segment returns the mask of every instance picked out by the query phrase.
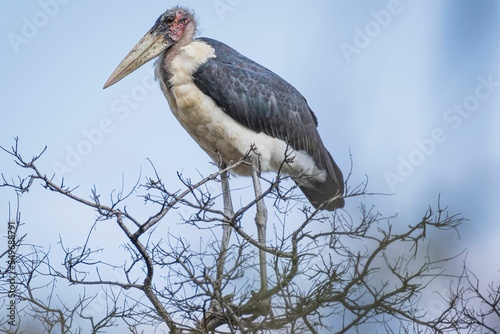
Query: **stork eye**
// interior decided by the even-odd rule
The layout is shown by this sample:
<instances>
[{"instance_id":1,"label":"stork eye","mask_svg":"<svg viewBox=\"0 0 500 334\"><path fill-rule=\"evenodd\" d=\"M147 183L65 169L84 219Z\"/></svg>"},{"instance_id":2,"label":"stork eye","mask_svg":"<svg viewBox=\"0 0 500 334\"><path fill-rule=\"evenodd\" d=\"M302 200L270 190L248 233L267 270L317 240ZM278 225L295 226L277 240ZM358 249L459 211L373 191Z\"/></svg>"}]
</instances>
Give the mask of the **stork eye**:
<instances>
[{"instance_id":1,"label":"stork eye","mask_svg":"<svg viewBox=\"0 0 500 334\"><path fill-rule=\"evenodd\" d=\"M175 19L173 16L167 16L166 18L166 22L169 23L173 23Z\"/></svg>"}]
</instances>

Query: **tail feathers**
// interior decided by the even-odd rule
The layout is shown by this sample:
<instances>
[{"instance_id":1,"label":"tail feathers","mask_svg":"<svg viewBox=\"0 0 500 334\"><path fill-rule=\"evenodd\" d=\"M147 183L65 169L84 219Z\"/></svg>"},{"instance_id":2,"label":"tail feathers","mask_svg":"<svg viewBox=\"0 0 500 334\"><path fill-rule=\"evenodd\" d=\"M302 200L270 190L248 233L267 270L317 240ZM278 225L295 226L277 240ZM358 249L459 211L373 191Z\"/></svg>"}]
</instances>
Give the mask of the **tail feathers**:
<instances>
[{"instance_id":1,"label":"tail feathers","mask_svg":"<svg viewBox=\"0 0 500 334\"><path fill-rule=\"evenodd\" d=\"M321 208L325 210L332 211L344 207L345 202L340 193L339 188L336 183L328 182L332 180L328 180L324 183L312 182L305 185L298 185L304 194L308 199L315 209ZM337 195L339 198L334 199Z\"/></svg>"},{"instance_id":2,"label":"tail feathers","mask_svg":"<svg viewBox=\"0 0 500 334\"><path fill-rule=\"evenodd\" d=\"M344 199L342 196L344 192L344 184L342 172L331 156L329 152L327 152L330 160L326 165L327 176L325 182L320 182L311 180L310 182L296 181L297 184L313 206L317 209L319 208L330 211L334 211L336 209L344 207L345 203Z\"/></svg>"}]
</instances>

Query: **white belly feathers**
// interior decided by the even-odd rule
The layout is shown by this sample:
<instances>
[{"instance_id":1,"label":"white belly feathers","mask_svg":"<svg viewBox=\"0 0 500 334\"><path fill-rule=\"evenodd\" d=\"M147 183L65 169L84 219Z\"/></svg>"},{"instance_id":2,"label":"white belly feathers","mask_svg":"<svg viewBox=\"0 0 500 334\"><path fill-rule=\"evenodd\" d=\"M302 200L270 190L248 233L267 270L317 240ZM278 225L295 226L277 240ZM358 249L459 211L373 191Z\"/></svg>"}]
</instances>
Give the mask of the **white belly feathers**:
<instances>
[{"instance_id":1,"label":"white belly feathers","mask_svg":"<svg viewBox=\"0 0 500 334\"><path fill-rule=\"evenodd\" d=\"M192 76L201 65L209 59L216 57L214 50L211 46L201 41L194 41L179 49L179 54L172 59L169 70L173 75L170 79L171 90L162 83L161 88L167 99L173 113L180 123L200 146L218 165L221 161L227 164L238 161L248 153L253 144L256 150L248 157L253 164L258 161L261 172L277 171L282 165L288 145L283 141L269 136L263 133L257 133L232 119L217 106L213 99L206 95L194 84ZM327 173L317 168L312 158L304 152L288 150L289 157L294 157L293 162L283 167L283 172L292 176L302 175L312 177L319 181L324 181ZM249 176L250 170L247 166L243 166L232 171L237 174ZM156 71L160 70L163 64L158 61Z\"/></svg>"}]
</instances>

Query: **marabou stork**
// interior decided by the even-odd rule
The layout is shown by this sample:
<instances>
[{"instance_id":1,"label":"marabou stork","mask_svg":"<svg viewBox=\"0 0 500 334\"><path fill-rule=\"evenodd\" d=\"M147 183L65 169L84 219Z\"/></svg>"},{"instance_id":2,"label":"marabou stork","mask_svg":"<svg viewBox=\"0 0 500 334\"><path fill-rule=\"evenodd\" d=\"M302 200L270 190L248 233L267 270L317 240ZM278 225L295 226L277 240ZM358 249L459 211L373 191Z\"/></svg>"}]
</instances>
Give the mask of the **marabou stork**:
<instances>
[{"instance_id":1,"label":"marabou stork","mask_svg":"<svg viewBox=\"0 0 500 334\"><path fill-rule=\"evenodd\" d=\"M344 190L342 173L323 143L317 131L317 119L304 98L295 88L273 72L249 59L223 43L209 38L195 38L196 21L192 12L182 7L174 7L160 16L154 25L121 62L105 84L104 88L111 86L150 60L158 56L155 73L172 112L181 124L206 153L219 165L229 165L244 157L261 172L280 171L291 176L314 207L331 211L344 206L343 194ZM232 170L235 174L251 176L253 169L246 164L242 164Z\"/></svg>"}]
</instances>

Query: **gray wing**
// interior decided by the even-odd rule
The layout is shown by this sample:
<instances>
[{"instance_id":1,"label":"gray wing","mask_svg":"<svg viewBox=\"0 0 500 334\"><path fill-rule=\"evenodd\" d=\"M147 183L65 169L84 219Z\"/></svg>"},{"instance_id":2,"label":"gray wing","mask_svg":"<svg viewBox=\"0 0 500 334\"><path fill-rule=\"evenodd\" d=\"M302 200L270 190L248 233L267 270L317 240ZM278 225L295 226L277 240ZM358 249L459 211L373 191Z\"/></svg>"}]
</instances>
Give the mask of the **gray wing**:
<instances>
[{"instance_id":1,"label":"gray wing","mask_svg":"<svg viewBox=\"0 0 500 334\"><path fill-rule=\"evenodd\" d=\"M327 171L328 179L323 185L312 185L308 189L300 188L310 197L307 192L312 196L330 198L339 192L343 194L343 178L340 170L324 146L317 130L317 118L309 107L305 98L290 84L273 72L242 55L225 44L209 38L200 38L200 40L210 45L214 48L216 56L201 65L193 76L195 85L205 94L211 97L221 109L239 123L259 133L262 132L272 137L283 140L295 150L301 150L307 152L313 159L318 167ZM340 207L340 200L334 206ZM317 204L324 199L318 199Z\"/></svg>"},{"instance_id":2,"label":"gray wing","mask_svg":"<svg viewBox=\"0 0 500 334\"><path fill-rule=\"evenodd\" d=\"M211 45L215 50L216 58L212 58L202 65L194 75L194 82L201 91L212 98L226 113L241 124L257 132L261 132L287 142L293 149L306 151L319 163L320 150L323 146L317 130L317 119L309 107L305 99L295 88L273 72L247 58L223 43L207 38L201 38L201 40Z\"/></svg>"}]
</instances>

